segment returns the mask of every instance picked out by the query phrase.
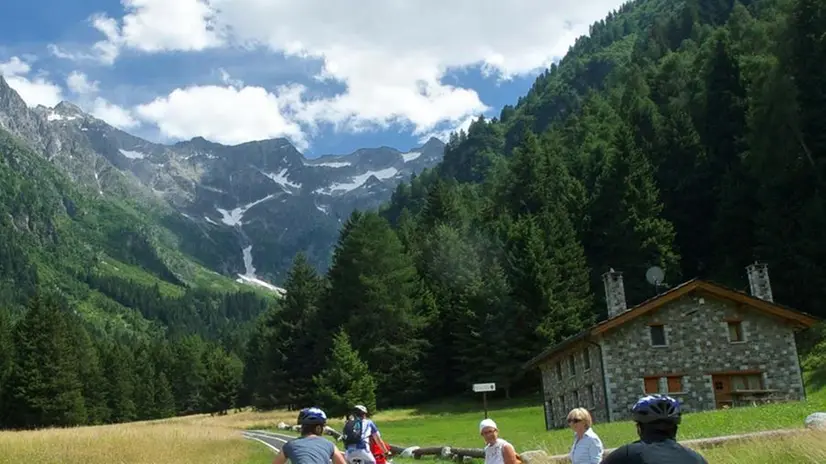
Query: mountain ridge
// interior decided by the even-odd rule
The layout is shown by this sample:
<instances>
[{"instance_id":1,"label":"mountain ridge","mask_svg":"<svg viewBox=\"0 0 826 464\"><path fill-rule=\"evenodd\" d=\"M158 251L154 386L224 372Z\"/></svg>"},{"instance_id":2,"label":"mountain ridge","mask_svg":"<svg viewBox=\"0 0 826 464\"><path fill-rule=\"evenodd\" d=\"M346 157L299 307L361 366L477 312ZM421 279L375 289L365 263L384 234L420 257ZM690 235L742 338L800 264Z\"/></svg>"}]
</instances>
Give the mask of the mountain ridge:
<instances>
[{"instance_id":1,"label":"mountain ridge","mask_svg":"<svg viewBox=\"0 0 826 464\"><path fill-rule=\"evenodd\" d=\"M345 154L325 154L312 158L305 157L287 138L280 137L226 145L199 136L168 144L153 142L131 134L87 113L71 101L62 101L53 107L28 107L19 95L0 77L0 125L20 138L67 174L72 180L102 196L113 195L127 200L136 208L149 210L160 225L179 237L181 251L206 267L241 282L258 284L270 289L283 280L295 254L304 251L313 265L320 271L328 266L341 223L355 209L374 209L389 199L397 184L441 161L445 144L434 136L420 146L404 151L391 147L361 148Z\"/></svg>"}]
</instances>

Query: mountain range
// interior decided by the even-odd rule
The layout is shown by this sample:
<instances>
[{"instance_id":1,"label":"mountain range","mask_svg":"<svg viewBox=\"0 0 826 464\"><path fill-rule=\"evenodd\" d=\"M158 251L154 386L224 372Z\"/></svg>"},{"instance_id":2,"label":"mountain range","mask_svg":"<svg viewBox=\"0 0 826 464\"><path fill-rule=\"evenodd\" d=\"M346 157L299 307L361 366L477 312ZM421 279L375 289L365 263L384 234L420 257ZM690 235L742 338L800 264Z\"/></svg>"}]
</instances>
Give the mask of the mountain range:
<instances>
[{"instance_id":1,"label":"mountain range","mask_svg":"<svg viewBox=\"0 0 826 464\"><path fill-rule=\"evenodd\" d=\"M321 272L328 266L340 225L353 210L374 208L387 200L398 183L441 161L445 144L436 138L406 152L387 147L360 149L348 155L327 155L308 160L284 137L227 146L199 137L169 145L154 143L130 134L84 112L74 104L64 101L52 108L40 106L31 109L0 75L0 130L6 130L55 166L80 188L99 198L117 198L144 212L150 227L175 236L177 247L183 256L212 271L239 281L278 291L297 252L302 251Z\"/></svg>"}]
</instances>

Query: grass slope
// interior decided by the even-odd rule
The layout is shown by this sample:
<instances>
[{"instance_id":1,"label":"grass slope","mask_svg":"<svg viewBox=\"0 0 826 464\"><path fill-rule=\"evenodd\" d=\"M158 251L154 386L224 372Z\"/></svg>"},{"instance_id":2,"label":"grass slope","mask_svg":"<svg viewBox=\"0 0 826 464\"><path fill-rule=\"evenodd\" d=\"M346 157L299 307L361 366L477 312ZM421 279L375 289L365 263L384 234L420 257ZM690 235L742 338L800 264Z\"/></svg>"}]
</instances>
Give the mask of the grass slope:
<instances>
[{"instance_id":1,"label":"grass slope","mask_svg":"<svg viewBox=\"0 0 826 464\"><path fill-rule=\"evenodd\" d=\"M24 462L35 464L99 464L118 462L134 464L164 463L169 464L202 464L206 463L263 464L271 462L273 455L268 447L241 437L241 430L273 428L278 422L295 422L295 411L275 411L264 413L245 411L221 416L198 415L127 424L20 432L0 432L0 464ZM477 432L477 425L482 416L480 405L461 401L429 404L419 408L381 412L374 417L387 440L395 444L443 445L480 447L482 442ZM826 389L821 389L802 402L688 414L680 431L680 439L698 438L780 428L801 428L806 415L826 408ZM819 432L739 443L701 451L711 463L719 464L771 464L785 462L826 462L826 449L822 446L826 433ZM541 408L524 404L533 400L491 402L490 416L498 421L503 437L513 442L519 451L542 448L550 454L565 454L570 446L571 432L567 430L545 432ZM627 421L607 424L597 424L595 428L609 449L635 439L633 425ZM412 464L413 460L396 457L396 464ZM342 421L332 421L331 426L341 429Z\"/></svg>"},{"instance_id":2,"label":"grass slope","mask_svg":"<svg viewBox=\"0 0 826 464\"><path fill-rule=\"evenodd\" d=\"M142 335L155 330L155 326L144 319L137 310L124 307L113 299L89 287L82 277L89 271L103 277L114 277L126 284L130 282L147 287L157 286L164 296L181 296L187 287L206 288L218 292L245 291L275 297L272 292L240 283L207 269L203 264L178 250L181 241L198 241L198 232L179 228L177 235L161 225L165 216L180 216L176 211L138 199L100 194L72 181L47 160L37 154L18 138L0 129L0 253L4 259L15 262L0 264L0 283L5 291L2 307L21 309L27 293L32 293L35 285L61 294L93 324L109 333Z\"/></svg>"},{"instance_id":3,"label":"grass slope","mask_svg":"<svg viewBox=\"0 0 826 464\"><path fill-rule=\"evenodd\" d=\"M146 464L265 464L272 462L272 452L264 446L241 437L237 430L214 424L208 425L176 421L157 421L127 424L17 432L0 432L0 464L111 464L115 463Z\"/></svg>"},{"instance_id":4,"label":"grass slope","mask_svg":"<svg viewBox=\"0 0 826 464\"><path fill-rule=\"evenodd\" d=\"M453 401L454 402L429 404L415 409L393 410L376 413L374 418L386 441L399 446L447 446L479 448L484 444L478 434L478 423L483 417L481 402ZM804 418L813 412L826 410L826 387L810 393L806 401L685 414L678 438L685 440L778 429L803 428ZM522 399L515 402L493 401L489 403L489 416L499 424L502 437L513 443L519 451L542 449L552 455L568 453L573 433L568 429L544 431L543 407L524 403L539 401ZM635 428L631 421L595 424L594 429L600 436L606 448L613 448L637 439ZM273 427L280 421L294 423L294 413L279 412L247 416L248 428L268 428L279 433L286 433ZM810 438L782 439L783 446L804 449ZM342 420L332 420L330 426L340 430L343 426ZM715 450L712 455L721 457L733 452ZM709 462L754 462L739 459ZM793 461L788 462L815 462L814 461Z\"/></svg>"},{"instance_id":5,"label":"grass slope","mask_svg":"<svg viewBox=\"0 0 826 464\"><path fill-rule=\"evenodd\" d=\"M680 439L692 439L785 428L802 428L805 416L816 411L823 411L826 406L826 388L809 395L808 401L743 408L698 412L685 415L680 430ZM379 413L375 418L383 434L391 443L403 445L446 445L468 447L481 447L481 440L477 432L478 423L483 417L482 411L477 407L477 411L438 416L413 414L406 418L392 419L392 414L386 419ZM520 450L543 449L552 454L564 454L570 449L572 435L568 429L545 432L542 406L520 406L512 408L500 408L490 411L489 416L497 422L504 438L512 442ZM611 423L595 424L594 428L608 449L637 439L633 423L625 421Z\"/></svg>"}]
</instances>

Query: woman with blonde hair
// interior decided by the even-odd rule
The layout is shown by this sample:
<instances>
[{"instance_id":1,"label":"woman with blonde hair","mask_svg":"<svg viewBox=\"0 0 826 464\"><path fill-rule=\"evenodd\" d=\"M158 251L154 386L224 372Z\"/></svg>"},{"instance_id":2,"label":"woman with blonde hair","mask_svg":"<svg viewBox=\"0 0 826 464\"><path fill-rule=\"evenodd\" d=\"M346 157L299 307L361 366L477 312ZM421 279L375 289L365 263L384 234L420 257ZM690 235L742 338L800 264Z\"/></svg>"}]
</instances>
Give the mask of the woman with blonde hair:
<instances>
[{"instance_id":1,"label":"woman with blonde hair","mask_svg":"<svg viewBox=\"0 0 826 464\"><path fill-rule=\"evenodd\" d=\"M603 447L601 440L592 428L592 418L588 410L584 408L575 408L570 411L567 417L568 424L574 432L574 439L570 454L571 464L598 464L602 461Z\"/></svg>"}]
</instances>

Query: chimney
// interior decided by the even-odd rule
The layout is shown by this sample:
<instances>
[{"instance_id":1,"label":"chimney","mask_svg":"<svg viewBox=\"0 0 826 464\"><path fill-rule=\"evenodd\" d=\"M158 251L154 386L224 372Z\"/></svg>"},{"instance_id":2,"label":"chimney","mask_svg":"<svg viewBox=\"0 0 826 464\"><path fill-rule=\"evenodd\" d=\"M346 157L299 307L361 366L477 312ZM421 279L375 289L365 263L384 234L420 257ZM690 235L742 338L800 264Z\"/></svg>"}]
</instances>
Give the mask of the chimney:
<instances>
[{"instance_id":1,"label":"chimney","mask_svg":"<svg viewBox=\"0 0 826 464\"><path fill-rule=\"evenodd\" d=\"M607 304L608 318L612 318L626 311L627 307L623 284L622 273L611 269L602 275L604 284L606 303Z\"/></svg>"},{"instance_id":2,"label":"chimney","mask_svg":"<svg viewBox=\"0 0 826 464\"><path fill-rule=\"evenodd\" d=\"M746 268L752 296L766 301L773 302L773 296L768 273L767 263L755 262Z\"/></svg>"}]
</instances>

